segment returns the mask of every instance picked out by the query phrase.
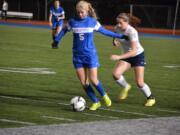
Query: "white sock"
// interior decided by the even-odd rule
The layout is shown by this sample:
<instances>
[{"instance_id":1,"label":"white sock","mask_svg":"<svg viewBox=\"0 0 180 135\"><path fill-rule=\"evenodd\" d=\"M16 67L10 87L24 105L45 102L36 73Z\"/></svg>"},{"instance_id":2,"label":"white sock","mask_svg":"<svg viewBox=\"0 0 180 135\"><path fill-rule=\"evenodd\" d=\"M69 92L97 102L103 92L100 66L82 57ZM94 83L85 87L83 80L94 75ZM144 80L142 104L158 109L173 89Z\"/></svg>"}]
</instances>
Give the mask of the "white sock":
<instances>
[{"instance_id":1,"label":"white sock","mask_svg":"<svg viewBox=\"0 0 180 135\"><path fill-rule=\"evenodd\" d=\"M119 85L125 88L129 86L129 85L123 76L119 76L121 77L117 80L116 81Z\"/></svg>"},{"instance_id":2,"label":"white sock","mask_svg":"<svg viewBox=\"0 0 180 135\"><path fill-rule=\"evenodd\" d=\"M145 96L148 97L151 95L151 91L148 85L147 84L143 84L145 85L141 88L140 88Z\"/></svg>"}]
</instances>

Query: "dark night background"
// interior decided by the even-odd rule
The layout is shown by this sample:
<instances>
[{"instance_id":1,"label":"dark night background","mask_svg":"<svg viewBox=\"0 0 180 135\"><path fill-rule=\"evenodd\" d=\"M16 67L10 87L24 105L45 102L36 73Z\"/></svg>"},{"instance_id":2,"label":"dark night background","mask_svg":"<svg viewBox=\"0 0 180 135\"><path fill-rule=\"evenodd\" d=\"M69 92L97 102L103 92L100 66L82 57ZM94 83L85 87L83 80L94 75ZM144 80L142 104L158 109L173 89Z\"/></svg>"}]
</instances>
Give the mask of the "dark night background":
<instances>
[{"instance_id":1,"label":"dark night background","mask_svg":"<svg viewBox=\"0 0 180 135\"><path fill-rule=\"evenodd\" d=\"M99 17L99 21L103 24L115 24L115 17L121 12L130 12L130 4L147 5L143 7L138 6L134 6L133 11L133 15L134 15L140 18L142 22L141 27L165 28L173 28L174 19L177 0L89 0L92 4L95 9ZM9 11L33 12L33 19L36 20L47 20L49 12L49 8L52 4L51 0L7 0L7 1L9 5ZM75 15L75 11L74 9L75 5L78 0L61 0L61 4L65 11L66 19L70 19L69 18L74 16ZM178 29L180 29L180 10L179 8L176 24ZM44 1L47 1L47 15L46 17L45 8L46 2ZM1 6L3 0L0 0ZM154 7L153 7L149 5L154 5Z\"/></svg>"}]
</instances>

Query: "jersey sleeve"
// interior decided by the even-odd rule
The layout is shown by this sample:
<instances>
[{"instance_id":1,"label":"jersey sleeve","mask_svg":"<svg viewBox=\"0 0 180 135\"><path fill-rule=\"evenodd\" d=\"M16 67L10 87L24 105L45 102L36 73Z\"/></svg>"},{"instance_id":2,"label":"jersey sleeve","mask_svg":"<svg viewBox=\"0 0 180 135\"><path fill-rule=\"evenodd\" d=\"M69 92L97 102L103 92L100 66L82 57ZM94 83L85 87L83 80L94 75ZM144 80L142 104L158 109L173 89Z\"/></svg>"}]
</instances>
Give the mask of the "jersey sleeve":
<instances>
[{"instance_id":1,"label":"jersey sleeve","mask_svg":"<svg viewBox=\"0 0 180 135\"><path fill-rule=\"evenodd\" d=\"M71 26L72 21L70 21L72 20L68 21L67 26L66 24L67 31L71 31L72 27Z\"/></svg>"},{"instance_id":2,"label":"jersey sleeve","mask_svg":"<svg viewBox=\"0 0 180 135\"><path fill-rule=\"evenodd\" d=\"M61 13L63 16L65 13L64 9L62 8L60 9L62 10Z\"/></svg>"},{"instance_id":3,"label":"jersey sleeve","mask_svg":"<svg viewBox=\"0 0 180 135\"><path fill-rule=\"evenodd\" d=\"M103 27L101 25L97 31L98 32L102 33L102 34L110 37L122 39L126 39L126 36L121 34L116 33L106 29Z\"/></svg>"},{"instance_id":4,"label":"jersey sleeve","mask_svg":"<svg viewBox=\"0 0 180 135\"><path fill-rule=\"evenodd\" d=\"M67 27L66 26L62 28L61 32L57 35L55 37L54 41L58 43L60 42L62 38L68 31Z\"/></svg>"},{"instance_id":5,"label":"jersey sleeve","mask_svg":"<svg viewBox=\"0 0 180 135\"><path fill-rule=\"evenodd\" d=\"M101 26L101 24L97 21L95 26L94 29L96 31L98 31Z\"/></svg>"},{"instance_id":6,"label":"jersey sleeve","mask_svg":"<svg viewBox=\"0 0 180 135\"><path fill-rule=\"evenodd\" d=\"M139 41L138 34L136 30L132 30L130 31L128 36L130 41Z\"/></svg>"}]
</instances>

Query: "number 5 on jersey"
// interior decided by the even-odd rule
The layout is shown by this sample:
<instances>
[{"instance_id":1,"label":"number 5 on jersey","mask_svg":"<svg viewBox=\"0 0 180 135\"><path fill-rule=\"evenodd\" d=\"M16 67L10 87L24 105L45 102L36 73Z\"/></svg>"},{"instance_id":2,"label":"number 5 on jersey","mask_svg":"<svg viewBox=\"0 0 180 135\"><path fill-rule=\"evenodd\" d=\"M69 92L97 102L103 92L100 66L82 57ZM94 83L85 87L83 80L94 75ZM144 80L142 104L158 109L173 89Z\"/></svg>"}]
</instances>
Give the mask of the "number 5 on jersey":
<instances>
[{"instance_id":1,"label":"number 5 on jersey","mask_svg":"<svg viewBox=\"0 0 180 135\"><path fill-rule=\"evenodd\" d=\"M84 33L79 33L79 38L81 41L84 40Z\"/></svg>"}]
</instances>

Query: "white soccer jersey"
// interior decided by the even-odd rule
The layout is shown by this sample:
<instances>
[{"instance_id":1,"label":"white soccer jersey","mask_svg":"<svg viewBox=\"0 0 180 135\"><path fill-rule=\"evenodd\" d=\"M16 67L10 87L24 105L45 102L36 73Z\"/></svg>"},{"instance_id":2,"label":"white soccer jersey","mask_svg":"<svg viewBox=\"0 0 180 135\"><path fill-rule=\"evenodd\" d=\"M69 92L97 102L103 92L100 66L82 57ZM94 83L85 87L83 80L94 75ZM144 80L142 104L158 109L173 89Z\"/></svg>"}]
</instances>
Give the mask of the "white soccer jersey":
<instances>
[{"instance_id":1,"label":"white soccer jersey","mask_svg":"<svg viewBox=\"0 0 180 135\"><path fill-rule=\"evenodd\" d=\"M126 35L126 37L127 35L129 39L128 41L124 39L118 39L116 40L120 41L122 48L123 53L129 52L131 49L131 43L132 41L136 41L137 43L137 51L136 55L138 55L144 51L143 47L142 46L139 41L138 33L136 29L129 25L128 25L127 29L125 31L121 31L119 27L116 26L115 29L116 32L122 34Z\"/></svg>"}]
</instances>

